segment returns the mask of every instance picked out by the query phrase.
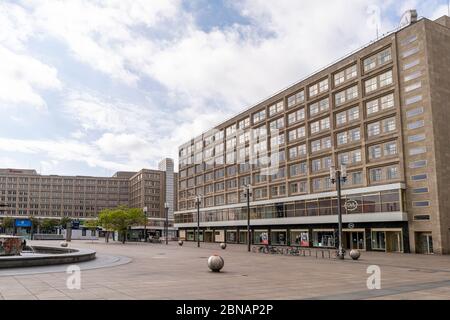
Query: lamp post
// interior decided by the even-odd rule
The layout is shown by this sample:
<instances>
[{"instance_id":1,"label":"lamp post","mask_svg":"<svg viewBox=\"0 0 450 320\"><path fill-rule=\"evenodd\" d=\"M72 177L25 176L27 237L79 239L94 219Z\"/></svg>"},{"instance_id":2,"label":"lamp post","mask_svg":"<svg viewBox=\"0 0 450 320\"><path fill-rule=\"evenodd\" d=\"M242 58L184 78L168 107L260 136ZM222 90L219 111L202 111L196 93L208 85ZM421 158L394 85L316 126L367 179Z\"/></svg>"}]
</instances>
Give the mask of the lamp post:
<instances>
[{"instance_id":1,"label":"lamp post","mask_svg":"<svg viewBox=\"0 0 450 320\"><path fill-rule=\"evenodd\" d=\"M144 228L144 242L147 242L147 222L148 218L147 217L148 207L146 206L145 205L143 209L145 217Z\"/></svg>"},{"instance_id":2,"label":"lamp post","mask_svg":"<svg viewBox=\"0 0 450 320\"><path fill-rule=\"evenodd\" d=\"M200 205L202 201L201 195L197 195L195 198L195 202L197 209L197 247L200 247L200 237L199 239L200 231Z\"/></svg>"},{"instance_id":3,"label":"lamp post","mask_svg":"<svg viewBox=\"0 0 450 320\"><path fill-rule=\"evenodd\" d=\"M341 165L340 169L335 169L335 167L330 167L330 179L333 184L336 184L337 194L338 219L338 259L344 259L345 253L342 244L343 240L342 221L341 198L341 183L347 180L346 165Z\"/></svg>"},{"instance_id":4,"label":"lamp post","mask_svg":"<svg viewBox=\"0 0 450 320\"><path fill-rule=\"evenodd\" d=\"M166 245L168 245L168 215L169 207L169 203L165 202L165 231Z\"/></svg>"},{"instance_id":5,"label":"lamp post","mask_svg":"<svg viewBox=\"0 0 450 320\"><path fill-rule=\"evenodd\" d=\"M246 197L247 209L247 238L248 252L252 251L251 250L251 243L250 224L250 198L252 194L251 191L251 186L252 185L248 184L244 186L244 196Z\"/></svg>"}]
</instances>

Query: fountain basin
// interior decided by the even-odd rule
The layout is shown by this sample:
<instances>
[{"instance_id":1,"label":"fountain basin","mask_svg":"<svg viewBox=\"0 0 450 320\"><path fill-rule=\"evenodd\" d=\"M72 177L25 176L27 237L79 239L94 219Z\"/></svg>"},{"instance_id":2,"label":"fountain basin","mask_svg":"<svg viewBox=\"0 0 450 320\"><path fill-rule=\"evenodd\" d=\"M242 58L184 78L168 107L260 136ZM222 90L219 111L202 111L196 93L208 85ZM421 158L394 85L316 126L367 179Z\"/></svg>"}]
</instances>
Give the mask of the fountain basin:
<instances>
[{"instance_id":1,"label":"fountain basin","mask_svg":"<svg viewBox=\"0 0 450 320\"><path fill-rule=\"evenodd\" d=\"M95 259L96 251L88 249L80 249L56 247L34 246L30 247L26 246L25 249L20 256L0 256L0 268L13 268L22 267L41 266L63 264L72 264L91 260Z\"/></svg>"}]
</instances>

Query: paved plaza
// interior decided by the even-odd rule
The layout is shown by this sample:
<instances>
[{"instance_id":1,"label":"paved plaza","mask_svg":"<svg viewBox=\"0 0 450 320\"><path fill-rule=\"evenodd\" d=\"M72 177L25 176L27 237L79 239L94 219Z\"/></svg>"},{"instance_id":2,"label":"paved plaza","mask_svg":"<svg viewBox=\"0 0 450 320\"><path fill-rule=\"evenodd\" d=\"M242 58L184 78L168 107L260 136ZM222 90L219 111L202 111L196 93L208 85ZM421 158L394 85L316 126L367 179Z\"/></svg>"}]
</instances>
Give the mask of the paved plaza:
<instances>
[{"instance_id":1,"label":"paved plaza","mask_svg":"<svg viewBox=\"0 0 450 320\"><path fill-rule=\"evenodd\" d=\"M427 299L450 299L450 256L433 256L363 252L360 260L354 261L347 259L343 261L310 257L283 256L258 253L248 253L245 246L231 245L225 250L221 250L218 244L201 244L201 248L197 248L195 243L186 243L181 248L177 243L161 244L128 243L124 244L115 242L107 244L102 241L72 241L70 246L76 248L90 248L97 251L97 260L81 263L81 290L68 289L66 283L68 276L65 266L57 266L11 269L0 269L0 299ZM368 277L367 268L371 265L378 265L381 269L381 290L368 290L366 282ZM221 254L226 262L222 273L211 273L207 267L207 258L213 254ZM48 245L57 246L60 242L40 241L31 241L32 245Z\"/></svg>"}]
</instances>

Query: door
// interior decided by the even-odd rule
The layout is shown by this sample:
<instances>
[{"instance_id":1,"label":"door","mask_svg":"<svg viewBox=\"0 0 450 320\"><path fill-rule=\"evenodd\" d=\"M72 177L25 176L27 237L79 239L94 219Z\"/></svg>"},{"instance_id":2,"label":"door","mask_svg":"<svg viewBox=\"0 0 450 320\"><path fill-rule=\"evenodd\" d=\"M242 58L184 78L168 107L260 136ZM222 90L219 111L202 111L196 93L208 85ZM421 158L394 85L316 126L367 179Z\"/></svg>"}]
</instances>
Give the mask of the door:
<instances>
[{"instance_id":1,"label":"door","mask_svg":"<svg viewBox=\"0 0 450 320\"><path fill-rule=\"evenodd\" d=\"M432 234L430 233L418 233L418 237L417 238L418 244L416 252L418 253L425 254L433 254L433 245Z\"/></svg>"},{"instance_id":2,"label":"door","mask_svg":"<svg viewBox=\"0 0 450 320\"><path fill-rule=\"evenodd\" d=\"M365 236L364 231L346 231L344 234L343 241L344 239L343 244L344 248L349 250L354 249L364 250L365 248Z\"/></svg>"},{"instance_id":3,"label":"door","mask_svg":"<svg viewBox=\"0 0 450 320\"><path fill-rule=\"evenodd\" d=\"M386 252L402 252L403 250L402 245L401 232L393 231L389 231L391 232L386 232Z\"/></svg>"},{"instance_id":4,"label":"door","mask_svg":"<svg viewBox=\"0 0 450 320\"><path fill-rule=\"evenodd\" d=\"M204 242L213 242L213 232L211 231L205 231L204 238Z\"/></svg>"}]
</instances>

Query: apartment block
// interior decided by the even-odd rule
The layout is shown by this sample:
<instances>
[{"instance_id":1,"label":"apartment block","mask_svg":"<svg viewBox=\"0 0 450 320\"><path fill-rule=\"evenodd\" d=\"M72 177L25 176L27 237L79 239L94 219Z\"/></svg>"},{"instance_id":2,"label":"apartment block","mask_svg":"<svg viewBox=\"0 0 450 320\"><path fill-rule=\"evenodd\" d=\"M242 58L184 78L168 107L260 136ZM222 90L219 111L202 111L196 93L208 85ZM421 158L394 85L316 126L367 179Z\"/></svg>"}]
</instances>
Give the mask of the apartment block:
<instances>
[{"instance_id":1,"label":"apartment block","mask_svg":"<svg viewBox=\"0 0 450 320\"><path fill-rule=\"evenodd\" d=\"M337 195L329 175L330 168L345 165L348 177L343 186L344 248L387 252L450 253L450 204L447 193L450 188L450 114L450 18L445 16L435 21L423 18L388 34L303 80L183 144L179 148L178 210L175 214L175 226L179 228L180 239L196 240L197 213L195 197L200 196L200 241L212 242L247 243L247 212L244 186L251 185L250 217L252 243L327 248L334 248L337 243Z\"/></svg>"}]
</instances>

